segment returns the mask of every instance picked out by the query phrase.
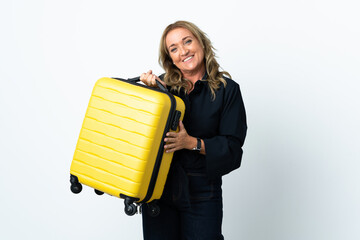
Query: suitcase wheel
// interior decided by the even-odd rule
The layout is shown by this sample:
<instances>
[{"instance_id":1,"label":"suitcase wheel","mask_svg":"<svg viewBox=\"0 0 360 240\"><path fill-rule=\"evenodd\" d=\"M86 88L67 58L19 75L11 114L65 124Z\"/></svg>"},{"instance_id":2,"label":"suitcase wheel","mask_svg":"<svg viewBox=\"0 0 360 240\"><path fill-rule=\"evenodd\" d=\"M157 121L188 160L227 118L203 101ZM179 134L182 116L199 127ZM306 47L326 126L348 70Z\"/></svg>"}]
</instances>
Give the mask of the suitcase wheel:
<instances>
[{"instance_id":1,"label":"suitcase wheel","mask_svg":"<svg viewBox=\"0 0 360 240\"><path fill-rule=\"evenodd\" d=\"M80 182L79 184L78 178L76 176L72 175L71 176L70 178L71 186L70 188L73 193L76 194L80 193L82 190L82 186Z\"/></svg>"},{"instance_id":2,"label":"suitcase wheel","mask_svg":"<svg viewBox=\"0 0 360 240\"><path fill-rule=\"evenodd\" d=\"M157 217L160 213L160 208L156 203L152 202L150 203L148 203L147 210L148 214L153 217Z\"/></svg>"},{"instance_id":3,"label":"suitcase wheel","mask_svg":"<svg viewBox=\"0 0 360 240\"><path fill-rule=\"evenodd\" d=\"M75 194L77 194L81 192L82 190L82 185L79 183L75 184L71 184L71 191Z\"/></svg>"},{"instance_id":4,"label":"suitcase wheel","mask_svg":"<svg viewBox=\"0 0 360 240\"><path fill-rule=\"evenodd\" d=\"M129 216L133 216L137 211L137 207L132 203L130 204L126 204L125 202L125 210L124 208L125 213Z\"/></svg>"},{"instance_id":5,"label":"suitcase wheel","mask_svg":"<svg viewBox=\"0 0 360 240\"><path fill-rule=\"evenodd\" d=\"M137 206L135 206L134 201L138 201L140 199L136 198L129 197L123 194L120 194L120 198L123 198L124 200L125 207L124 210L127 215L131 216L137 213Z\"/></svg>"},{"instance_id":6,"label":"suitcase wheel","mask_svg":"<svg viewBox=\"0 0 360 240\"><path fill-rule=\"evenodd\" d=\"M95 193L98 195L103 195L105 193L96 189L94 189Z\"/></svg>"}]
</instances>

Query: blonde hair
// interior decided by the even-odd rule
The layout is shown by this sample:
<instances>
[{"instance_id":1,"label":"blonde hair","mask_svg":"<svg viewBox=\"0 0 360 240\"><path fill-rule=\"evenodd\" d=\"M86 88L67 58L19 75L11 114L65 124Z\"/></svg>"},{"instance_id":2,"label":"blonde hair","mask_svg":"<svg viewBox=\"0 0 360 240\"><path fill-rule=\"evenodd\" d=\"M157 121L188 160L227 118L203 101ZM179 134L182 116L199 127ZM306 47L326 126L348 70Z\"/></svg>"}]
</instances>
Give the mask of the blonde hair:
<instances>
[{"instance_id":1,"label":"blonde hair","mask_svg":"<svg viewBox=\"0 0 360 240\"><path fill-rule=\"evenodd\" d=\"M173 89L171 90L175 90L179 93L181 89L184 89L186 93L189 91L189 85L191 90L193 86L191 81L183 78L180 69L174 65L167 48L166 43L166 37L169 32L177 28L184 28L190 31L194 36L200 43L204 50L204 58L207 75L207 80L212 96L213 101L216 96L215 92L220 88L220 84L223 83L226 88L226 82L222 75L225 75L231 78L231 76L228 72L219 70L220 67L218 63L215 58L216 56L214 52L215 48L213 47L211 42L205 33L201 30L194 24L190 22L184 21L178 21L174 23L167 26L163 33L160 41L159 56L159 63L165 71L164 82Z\"/></svg>"}]
</instances>

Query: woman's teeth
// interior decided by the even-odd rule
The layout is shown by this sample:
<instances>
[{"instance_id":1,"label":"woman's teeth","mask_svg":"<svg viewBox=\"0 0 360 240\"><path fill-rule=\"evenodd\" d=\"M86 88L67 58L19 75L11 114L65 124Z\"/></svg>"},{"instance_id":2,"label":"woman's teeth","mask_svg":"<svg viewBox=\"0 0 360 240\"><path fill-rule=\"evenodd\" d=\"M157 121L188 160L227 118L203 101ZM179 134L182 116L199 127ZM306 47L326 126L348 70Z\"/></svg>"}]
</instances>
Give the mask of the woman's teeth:
<instances>
[{"instance_id":1,"label":"woman's teeth","mask_svg":"<svg viewBox=\"0 0 360 240\"><path fill-rule=\"evenodd\" d=\"M193 58L193 56L191 56L187 58L182 61L185 62Z\"/></svg>"}]
</instances>

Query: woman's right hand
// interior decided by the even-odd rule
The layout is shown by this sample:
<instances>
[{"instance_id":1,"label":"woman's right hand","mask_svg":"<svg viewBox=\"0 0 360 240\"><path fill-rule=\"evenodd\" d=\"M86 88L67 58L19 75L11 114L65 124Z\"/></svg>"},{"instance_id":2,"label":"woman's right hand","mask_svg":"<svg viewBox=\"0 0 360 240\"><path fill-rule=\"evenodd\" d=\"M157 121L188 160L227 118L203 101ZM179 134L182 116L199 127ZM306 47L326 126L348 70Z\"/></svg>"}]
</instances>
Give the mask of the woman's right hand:
<instances>
[{"instance_id":1,"label":"woman's right hand","mask_svg":"<svg viewBox=\"0 0 360 240\"><path fill-rule=\"evenodd\" d=\"M165 82L163 82L159 77L154 74L152 74L152 70L150 70L146 73L144 73L140 75L140 80L145 84L148 86L153 87L157 87L156 80L158 80L165 88L166 86Z\"/></svg>"}]
</instances>

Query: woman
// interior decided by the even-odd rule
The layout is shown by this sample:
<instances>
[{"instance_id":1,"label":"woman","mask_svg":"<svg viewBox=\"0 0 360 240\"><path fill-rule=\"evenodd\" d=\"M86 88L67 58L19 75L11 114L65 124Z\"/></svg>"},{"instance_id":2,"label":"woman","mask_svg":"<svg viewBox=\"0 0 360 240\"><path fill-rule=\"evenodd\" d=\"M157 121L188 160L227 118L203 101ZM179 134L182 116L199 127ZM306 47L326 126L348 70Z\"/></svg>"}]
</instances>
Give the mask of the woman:
<instances>
[{"instance_id":1,"label":"woman","mask_svg":"<svg viewBox=\"0 0 360 240\"><path fill-rule=\"evenodd\" d=\"M242 146L244 142L247 128L245 111L238 83L230 79L229 73L220 71L215 56L211 42L199 28L190 22L179 21L166 27L161 38L159 62L166 72L159 78L150 71L141 75L140 80L149 86L156 86L155 80L159 81L174 94L182 98L186 106L184 121L179 123L179 133L168 132L164 140L166 144L164 148L166 152L175 152L171 167L162 197L158 202L161 210L159 216L151 217L147 212L147 205L143 204L143 223L144 239L156 240L165 239L202 239L207 240L224 239L221 231L222 217L222 202L221 177L240 166L242 154Z\"/></svg>"}]
</instances>

